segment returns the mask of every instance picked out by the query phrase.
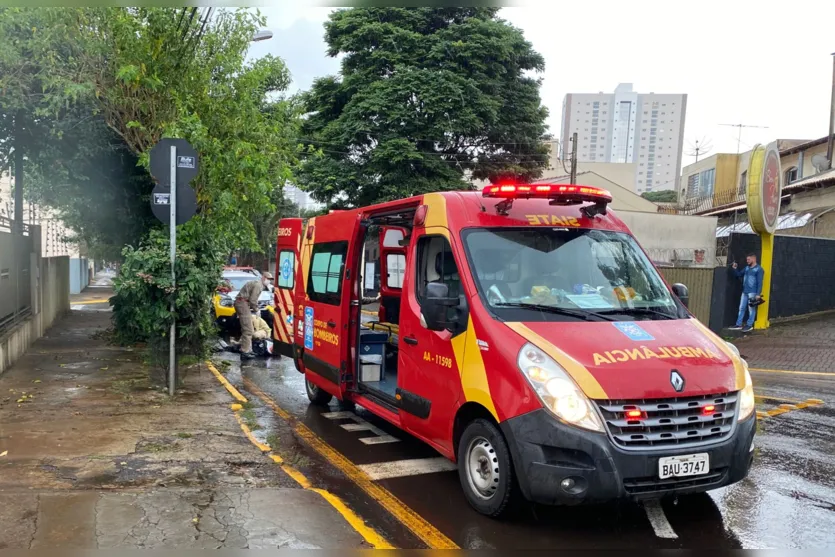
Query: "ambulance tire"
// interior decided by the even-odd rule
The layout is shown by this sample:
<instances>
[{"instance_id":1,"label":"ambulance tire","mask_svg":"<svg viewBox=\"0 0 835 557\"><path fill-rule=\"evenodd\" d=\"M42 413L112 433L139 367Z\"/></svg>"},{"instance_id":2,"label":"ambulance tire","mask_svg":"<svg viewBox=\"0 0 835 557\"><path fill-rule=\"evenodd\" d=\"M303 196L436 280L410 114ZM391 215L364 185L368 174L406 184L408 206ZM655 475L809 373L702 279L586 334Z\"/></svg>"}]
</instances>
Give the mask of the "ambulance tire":
<instances>
[{"instance_id":1,"label":"ambulance tire","mask_svg":"<svg viewBox=\"0 0 835 557\"><path fill-rule=\"evenodd\" d=\"M519 489L516 481L510 452L502 433L493 423L485 419L476 419L467 425L461 437L458 447L458 473L463 490L470 504L480 513L493 518L499 517L515 507L515 503L518 499ZM479 462L492 468L483 471L486 476L476 475L475 466Z\"/></svg>"},{"instance_id":2,"label":"ambulance tire","mask_svg":"<svg viewBox=\"0 0 835 557\"><path fill-rule=\"evenodd\" d=\"M325 406L329 404L334 396L328 393L307 379L305 379L306 391L310 402L316 405Z\"/></svg>"}]
</instances>

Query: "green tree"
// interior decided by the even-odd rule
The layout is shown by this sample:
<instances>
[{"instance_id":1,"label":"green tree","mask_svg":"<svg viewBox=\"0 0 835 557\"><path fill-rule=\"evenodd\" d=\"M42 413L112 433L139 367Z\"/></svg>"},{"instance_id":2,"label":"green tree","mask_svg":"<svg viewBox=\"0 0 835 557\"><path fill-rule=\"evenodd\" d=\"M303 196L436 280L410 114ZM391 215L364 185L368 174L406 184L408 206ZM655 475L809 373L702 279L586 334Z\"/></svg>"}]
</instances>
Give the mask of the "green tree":
<instances>
[{"instance_id":1,"label":"green tree","mask_svg":"<svg viewBox=\"0 0 835 557\"><path fill-rule=\"evenodd\" d=\"M82 23L79 10L9 8L4 6L0 11L0 116L0 169L12 168L15 174L16 194L22 194L26 186L25 176L31 166L36 172L39 158L63 140L63 133L77 125L88 115L78 105L90 91L89 86L72 78L79 70L79 57L82 50L78 30Z\"/></svg>"},{"instance_id":2,"label":"green tree","mask_svg":"<svg viewBox=\"0 0 835 557\"><path fill-rule=\"evenodd\" d=\"M655 203L664 202L677 202L677 195L675 190L661 190L663 191L652 192L648 191L641 194L642 197L650 201Z\"/></svg>"},{"instance_id":3,"label":"green tree","mask_svg":"<svg viewBox=\"0 0 835 557\"><path fill-rule=\"evenodd\" d=\"M115 327L121 340L147 342L156 353L165 347L169 320L176 314L179 324L179 351L201 351L211 331L208 303L219 280L224 258L231 248L260 249L254 222L274 209L273 192L289 179L297 159L298 105L282 95L290 80L282 60L269 56L248 63L246 56L251 39L265 19L251 10L140 8L0 9L0 158L13 154L18 112L34 116L26 129L43 128L27 136L40 138L37 151L26 144L27 163L38 186L32 194L57 208L82 237L112 241L97 247L104 253L123 248L124 261L113 301ZM148 192L152 185L147 173L149 150L162 137L184 137L200 154L201 171L192 183L198 193L198 215L178 230L177 284L171 284L167 268L166 230L148 217ZM177 305L173 316L168 306L172 301ZM27 78L20 83L14 79L19 74Z\"/></svg>"},{"instance_id":4,"label":"green tree","mask_svg":"<svg viewBox=\"0 0 835 557\"><path fill-rule=\"evenodd\" d=\"M303 126L303 139L318 149L305 159L299 174L299 184L317 199L331 206L358 206L433 191L468 189L467 176L494 181L502 179L529 180L539 176L547 164L548 148L543 142L547 110L540 104L540 81L529 74L544 71L544 60L524 38L521 31L497 17L498 8L356 8L334 12L325 26L329 56L344 55L340 75L318 79L304 98L308 115Z\"/></svg>"}]
</instances>

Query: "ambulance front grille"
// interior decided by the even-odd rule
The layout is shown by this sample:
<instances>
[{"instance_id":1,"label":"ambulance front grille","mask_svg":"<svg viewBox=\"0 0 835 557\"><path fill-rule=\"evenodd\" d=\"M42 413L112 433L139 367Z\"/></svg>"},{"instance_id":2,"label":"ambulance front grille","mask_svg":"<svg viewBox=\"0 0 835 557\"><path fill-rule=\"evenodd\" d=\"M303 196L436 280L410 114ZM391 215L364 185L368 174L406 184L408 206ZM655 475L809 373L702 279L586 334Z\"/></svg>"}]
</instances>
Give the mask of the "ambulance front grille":
<instances>
[{"instance_id":1,"label":"ambulance front grille","mask_svg":"<svg viewBox=\"0 0 835 557\"><path fill-rule=\"evenodd\" d=\"M738 393L722 393L724 394L661 399L615 400L596 401L607 429L616 446L631 450L653 450L658 448L685 447L718 442L730 436L734 428L737 414ZM637 410L643 412L640 418L627 417L627 412ZM713 413L705 414L703 407L714 405Z\"/></svg>"}]
</instances>

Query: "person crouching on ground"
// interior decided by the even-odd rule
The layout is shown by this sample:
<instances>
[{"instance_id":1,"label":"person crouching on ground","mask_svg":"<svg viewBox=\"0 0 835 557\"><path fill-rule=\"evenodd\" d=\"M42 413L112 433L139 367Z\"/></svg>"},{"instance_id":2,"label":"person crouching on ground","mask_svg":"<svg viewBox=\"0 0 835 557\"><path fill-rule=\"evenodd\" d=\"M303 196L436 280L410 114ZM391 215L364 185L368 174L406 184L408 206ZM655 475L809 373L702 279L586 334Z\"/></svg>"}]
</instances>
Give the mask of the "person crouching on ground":
<instances>
[{"instance_id":1,"label":"person crouching on ground","mask_svg":"<svg viewBox=\"0 0 835 557\"><path fill-rule=\"evenodd\" d=\"M246 360L253 359L255 356L252 351L252 341L254 332L253 319L253 314L257 314L258 310L258 301L260 296L263 291L271 289L271 283L273 276L266 271L260 278L246 283L238 293L234 305L235 310L238 317L241 329L241 359Z\"/></svg>"},{"instance_id":2,"label":"person crouching on ground","mask_svg":"<svg viewBox=\"0 0 835 557\"><path fill-rule=\"evenodd\" d=\"M746 266L738 270L736 261L732 265L736 276L742 279L743 283L743 292L740 301L739 310L736 325L731 330L741 330L745 332L751 331L756 317L757 309L755 305L750 305L751 301L759 300L762 296L764 270L757 263L757 258L755 254L749 253L746 258ZM747 324L743 327L746 309L749 313Z\"/></svg>"}]
</instances>

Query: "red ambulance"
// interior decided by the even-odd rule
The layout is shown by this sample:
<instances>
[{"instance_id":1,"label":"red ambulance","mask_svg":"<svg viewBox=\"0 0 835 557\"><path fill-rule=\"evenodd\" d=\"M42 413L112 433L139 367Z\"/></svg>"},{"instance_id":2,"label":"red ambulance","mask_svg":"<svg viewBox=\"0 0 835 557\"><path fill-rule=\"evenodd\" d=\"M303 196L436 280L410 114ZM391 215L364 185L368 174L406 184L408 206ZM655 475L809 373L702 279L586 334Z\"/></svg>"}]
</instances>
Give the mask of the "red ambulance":
<instances>
[{"instance_id":1,"label":"red ambulance","mask_svg":"<svg viewBox=\"0 0 835 557\"><path fill-rule=\"evenodd\" d=\"M308 396L313 403L326 404L334 398L355 404L417 437L457 464L461 485L471 505L482 514L499 516L517 496L545 504L573 504L624 498L638 499L707 491L744 479L752 463L756 417L750 373L737 349L711 332L688 312L686 286L668 286L623 222L609 209L610 192L586 185L531 184L487 186L482 192L433 193L312 218L281 220L278 237L275 337L281 352L291 354L306 380ZM380 292L379 310L362 309L368 289Z\"/></svg>"}]
</instances>

